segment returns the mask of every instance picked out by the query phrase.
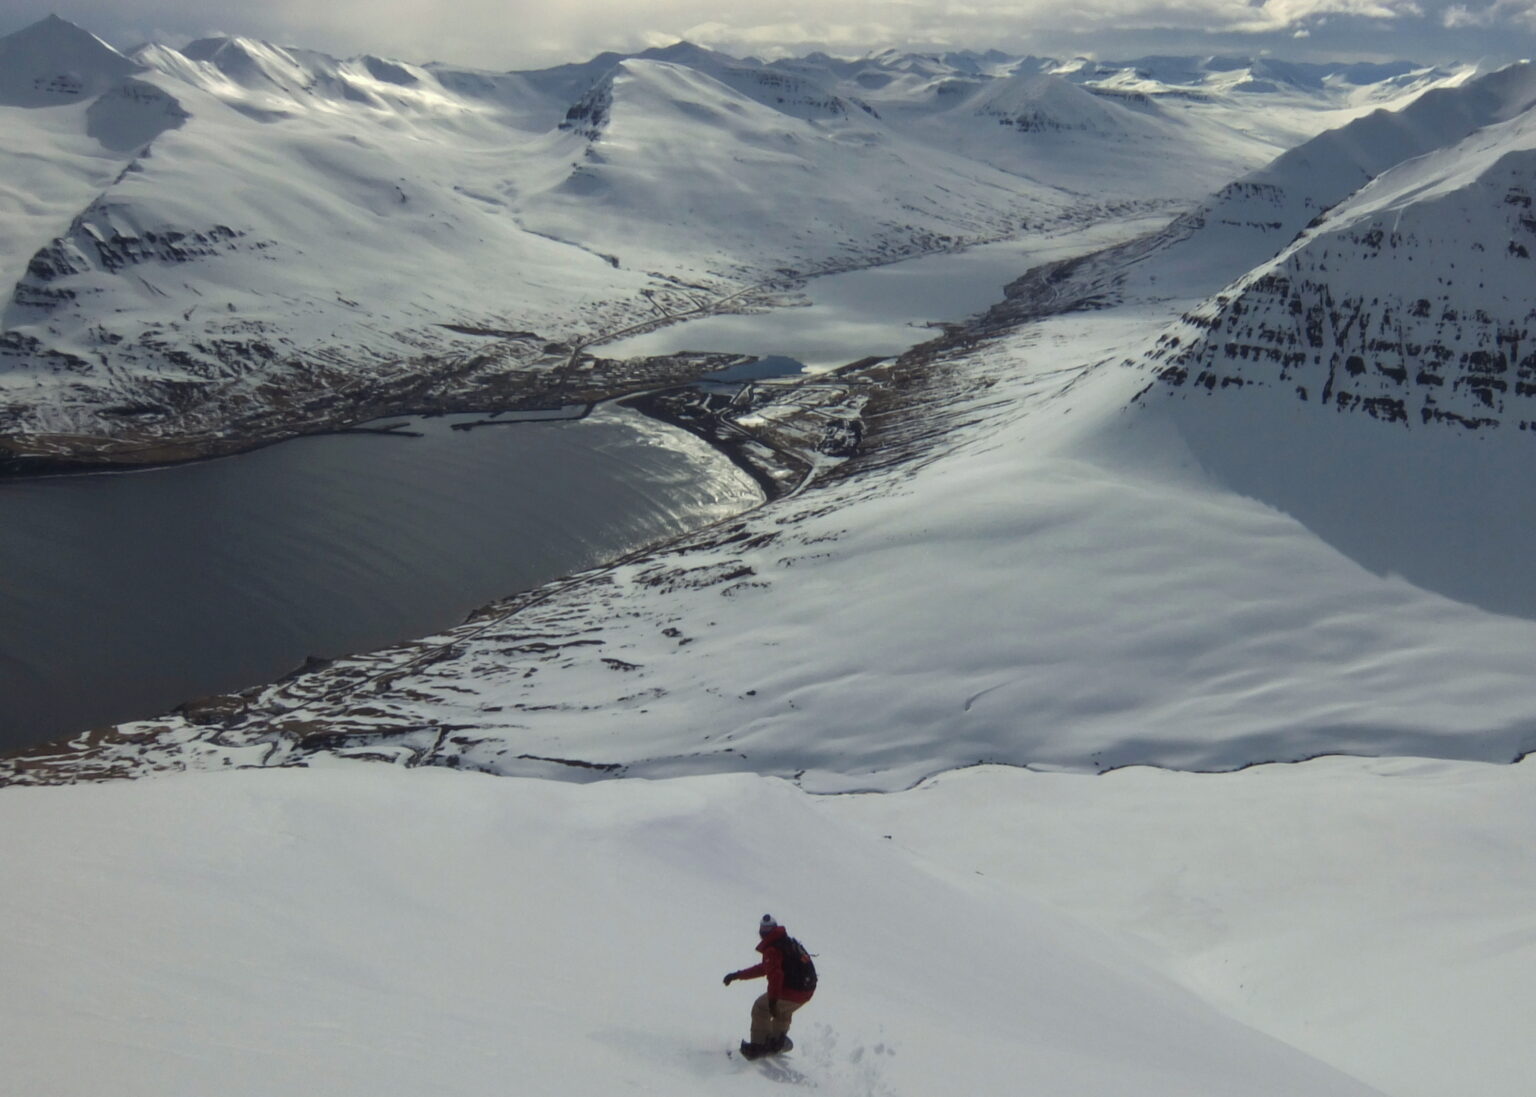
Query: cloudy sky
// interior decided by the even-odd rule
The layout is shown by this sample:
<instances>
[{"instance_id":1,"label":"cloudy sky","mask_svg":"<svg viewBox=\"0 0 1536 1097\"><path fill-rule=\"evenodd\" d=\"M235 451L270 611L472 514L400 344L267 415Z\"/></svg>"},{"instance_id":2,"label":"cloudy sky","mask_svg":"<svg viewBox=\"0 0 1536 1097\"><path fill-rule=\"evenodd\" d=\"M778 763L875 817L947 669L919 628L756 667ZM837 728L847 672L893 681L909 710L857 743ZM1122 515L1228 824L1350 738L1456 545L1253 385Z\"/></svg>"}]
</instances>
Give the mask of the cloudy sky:
<instances>
[{"instance_id":1,"label":"cloudy sky","mask_svg":"<svg viewBox=\"0 0 1536 1097\"><path fill-rule=\"evenodd\" d=\"M995 48L1057 56L1081 54L1124 58L1151 53L1261 53L1299 59L1507 60L1536 56L1536 0L1070 0L881 0L563 0L184 0L6 0L0 7L0 33L8 33L53 11L122 47L151 39L177 44L212 33L242 34L343 55L371 52L411 61L442 60L491 69L529 68L586 58L605 49L628 50L685 38L733 53L771 56L820 49L851 56L886 46L933 48Z\"/></svg>"}]
</instances>

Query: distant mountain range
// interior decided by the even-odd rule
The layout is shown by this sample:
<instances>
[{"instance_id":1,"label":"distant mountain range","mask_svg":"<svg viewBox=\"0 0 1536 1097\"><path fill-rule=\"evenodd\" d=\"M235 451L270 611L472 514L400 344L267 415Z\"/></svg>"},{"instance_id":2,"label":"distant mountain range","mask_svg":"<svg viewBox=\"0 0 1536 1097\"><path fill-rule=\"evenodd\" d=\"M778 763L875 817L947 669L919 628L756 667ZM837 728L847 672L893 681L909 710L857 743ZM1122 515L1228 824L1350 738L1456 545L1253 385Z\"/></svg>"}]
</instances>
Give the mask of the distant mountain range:
<instances>
[{"instance_id":1,"label":"distant mountain range","mask_svg":"<svg viewBox=\"0 0 1536 1097\"><path fill-rule=\"evenodd\" d=\"M1220 59L1149 59L1117 65L976 53L743 60L687 44L525 73L490 73L362 56L348 60L241 38L204 39L178 49L152 43L126 54L53 16L0 41L0 259L7 289L0 329L0 444L19 454L147 459L178 438L253 439L356 420L424 390L474 392L497 370L555 368L593 337L754 286L1104 216L1108 210L1182 208L1317 131L1467 80L1469 72L1396 65L1305 66Z\"/></svg>"}]
</instances>

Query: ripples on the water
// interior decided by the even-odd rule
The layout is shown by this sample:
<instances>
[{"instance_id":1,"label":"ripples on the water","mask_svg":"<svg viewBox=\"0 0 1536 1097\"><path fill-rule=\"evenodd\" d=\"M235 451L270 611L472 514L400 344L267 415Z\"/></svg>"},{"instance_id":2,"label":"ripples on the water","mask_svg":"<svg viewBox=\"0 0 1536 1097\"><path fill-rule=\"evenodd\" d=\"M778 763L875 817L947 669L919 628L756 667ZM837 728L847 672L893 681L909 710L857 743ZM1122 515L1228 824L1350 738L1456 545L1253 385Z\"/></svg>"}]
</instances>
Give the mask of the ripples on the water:
<instances>
[{"instance_id":1,"label":"ripples on the water","mask_svg":"<svg viewBox=\"0 0 1536 1097\"><path fill-rule=\"evenodd\" d=\"M92 726L154 715L186 699L270 680L315 654L331 656L374 647L456 625L472 608L745 508L760 498L750 481L697 440L615 410L575 423L528 423L453 432L456 417L413 422L424 438L353 435L302 439L232 458L140 473L0 482L0 750Z\"/></svg>"}]
</instances>

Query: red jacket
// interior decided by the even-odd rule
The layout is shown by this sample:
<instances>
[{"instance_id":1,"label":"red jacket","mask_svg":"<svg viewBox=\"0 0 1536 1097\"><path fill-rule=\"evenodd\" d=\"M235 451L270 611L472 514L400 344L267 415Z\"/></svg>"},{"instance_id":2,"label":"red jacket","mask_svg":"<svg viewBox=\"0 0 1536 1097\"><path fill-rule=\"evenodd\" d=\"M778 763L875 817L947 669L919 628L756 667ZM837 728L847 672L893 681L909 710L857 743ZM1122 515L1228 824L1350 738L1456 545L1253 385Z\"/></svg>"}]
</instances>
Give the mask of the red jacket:
<instances>
[{"instance_id":1,"label":"red jacket","mask_svg":"<svg viewBox=\"0 0 1536 1097\"><path fill-rule=\"evenodd\" d=\"M783 958L777 943L787 937L787 930L779 925L760 941L756 948L763 958L761 963L733 974L739 979L750 979L766 976L768 997L772 1000L783 1000L802 1004L810 1000L813 992L788 989L783 984Z\"/></svg>"}]
</instances>

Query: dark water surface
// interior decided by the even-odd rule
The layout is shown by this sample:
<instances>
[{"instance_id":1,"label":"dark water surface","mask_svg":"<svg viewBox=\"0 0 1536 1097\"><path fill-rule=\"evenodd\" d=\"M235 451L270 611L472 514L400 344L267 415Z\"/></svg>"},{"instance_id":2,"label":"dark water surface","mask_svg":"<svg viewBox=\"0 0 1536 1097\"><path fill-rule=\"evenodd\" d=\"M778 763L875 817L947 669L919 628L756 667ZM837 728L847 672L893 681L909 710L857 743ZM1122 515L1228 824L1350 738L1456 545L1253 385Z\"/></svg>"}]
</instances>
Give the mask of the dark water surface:
<instances>
[{"instance_id":1,"label":"dark water surface","mask_svg":"<svg viewBox=\"0 0 1536 1097\"><path fill-rule=\"evenodd\" d=\"M749 480L696 439L618 410L604 410L578 423L523 423L456 432L450 424L484 417L462 416L411 421L420 438L349 435L300 439L237 457L143 472L0 482L0 752L96 726L156 715L182 701L266 681L293 669L309 654L331 656L368 649L455 625L474 607L744 509L761 498Z\"/></svg>"}]
</instances>

